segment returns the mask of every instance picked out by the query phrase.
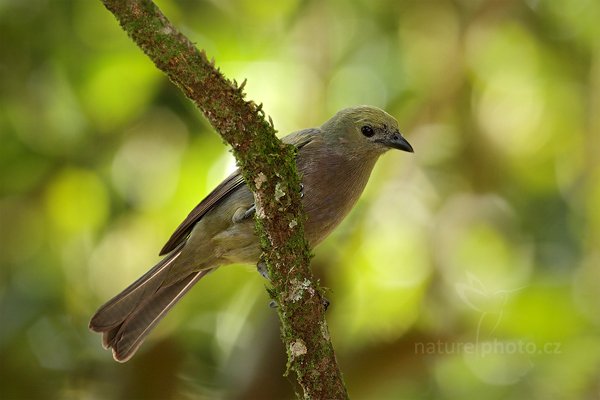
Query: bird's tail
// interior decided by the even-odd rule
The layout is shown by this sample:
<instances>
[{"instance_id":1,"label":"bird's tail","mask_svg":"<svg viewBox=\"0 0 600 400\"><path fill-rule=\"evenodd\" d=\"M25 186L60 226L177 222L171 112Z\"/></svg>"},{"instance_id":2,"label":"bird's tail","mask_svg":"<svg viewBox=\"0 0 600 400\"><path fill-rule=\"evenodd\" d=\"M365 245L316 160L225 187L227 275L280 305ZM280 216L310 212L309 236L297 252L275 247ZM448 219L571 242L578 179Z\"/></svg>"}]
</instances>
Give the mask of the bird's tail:
<instances>
[{"instance_id":1,"label":"bird's tail","mask_svg":"<svg viewBox=\"0 0 600 400\"><path fill-rule=\"evenodd\" d=\"M147 335L167 313L185 294L195 283L213 269L208 269L195 272L174 283L164 284L169 273L170 268L181 252L183 245L181 245L141 277L119 294L98 309L90 321L89 328L93 331L103 333L103 346L107 349L111 348L116 361L125 362L133 356Z\"/></svg>"}]
</instances>

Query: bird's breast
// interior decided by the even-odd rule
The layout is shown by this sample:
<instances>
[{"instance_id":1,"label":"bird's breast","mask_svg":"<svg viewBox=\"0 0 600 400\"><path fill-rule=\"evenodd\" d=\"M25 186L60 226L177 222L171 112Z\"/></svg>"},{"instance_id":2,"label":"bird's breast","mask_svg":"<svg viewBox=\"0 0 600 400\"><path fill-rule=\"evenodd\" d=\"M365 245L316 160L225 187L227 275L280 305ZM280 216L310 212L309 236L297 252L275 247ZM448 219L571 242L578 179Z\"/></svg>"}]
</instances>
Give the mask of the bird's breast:
<instances>
[{"instance_id":1,"label":"bird's breast","mask_svg":"<svg viewBox=\"0 0 600 400\"><path fill-rule=\"evenodd\" d=\"M299 167L304 187L303 207L308 217L305 226L305 233L311 247L315 246L331 233L334 228L338 226L351 210L362 193L367 183L375 161L367 160L358 163L354 160L349 160L343 157L328 155L320 160L311 160L305 164L299 163Z\"/></svg>"}]
</instances>

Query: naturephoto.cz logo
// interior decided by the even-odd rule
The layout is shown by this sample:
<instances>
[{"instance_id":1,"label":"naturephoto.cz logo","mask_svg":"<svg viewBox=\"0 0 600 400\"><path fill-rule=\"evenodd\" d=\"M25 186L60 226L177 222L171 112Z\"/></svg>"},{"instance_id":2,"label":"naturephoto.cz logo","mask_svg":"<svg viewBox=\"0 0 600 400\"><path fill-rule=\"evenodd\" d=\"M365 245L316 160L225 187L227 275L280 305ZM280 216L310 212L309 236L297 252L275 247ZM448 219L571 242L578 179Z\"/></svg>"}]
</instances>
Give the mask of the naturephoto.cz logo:
<instances>
[{"instance_id":1,"label":"naturephoto.cz logo","mask_svg":"<svg viewBox=\"0 0 600 400\"><path fill-rule=\"evenodd\" d=\"M479 316L473 341L447 341L415 342L414 347L415 353L427 355L440 354L462 354L482 356L495 355L510 355L521 354L525 355L556 354L561 354L561 342L548 342L540 344L530 340L519 339L513 340L499 339L493 335L501 324L505 310L505 306L510 296L523 288L519 288L507 290L488 290L481 280L471 273L467 273L467 281L455 284L455 292L460 300Z\"/></svg>"},{"instance_id":2,"label":"naturephoto.cz logo","mask_svg":"<svg viewBox=\"0 0 600 400\"><path fill-rule=\"evenodd\" d=\"M440 340L433 342L419 342L415 343L415 353L428 355L437 354L472 354L479 355L483 357L493 354L513 355L514 354L526 354L530 355L539 354L561 354L561 342L548 342L541 345L531 341L521 340L499 340L493 337L493 339L481 342L445 342Z\"/></svg>"}]
</instances>

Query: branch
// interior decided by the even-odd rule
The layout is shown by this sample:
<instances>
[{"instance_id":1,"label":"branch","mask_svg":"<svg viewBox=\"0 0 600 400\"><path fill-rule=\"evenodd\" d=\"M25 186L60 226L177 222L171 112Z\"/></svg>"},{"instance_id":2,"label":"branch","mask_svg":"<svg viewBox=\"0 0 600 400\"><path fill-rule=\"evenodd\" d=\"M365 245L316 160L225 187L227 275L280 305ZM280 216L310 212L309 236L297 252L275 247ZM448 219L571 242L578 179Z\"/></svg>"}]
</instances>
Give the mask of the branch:
<instances>
[{"instance_id":1,"label":"branch","mask_svg":"<svg viewBox=\"0 0 600 400\"><path fill-rule=\"evenodd\" d=\"M296 171L295 148L284 144L276 138L273 124L265 121L262 105L244 100L243 85L238 86L225 78L208 60L204 51L200 51L172 25L151 0L102 0L107 9L115 15L121 26L150 59L195 103L218 133L229 143L246 182L254 194L257 210L256 227L273 287L269 292L278 305L282 336L288 357L288 369L294 372L306 398L325 399L341 399L348 398L326 326L321 290L310 270L310 251L304 236L304 216L299 193L300 181Z\"/></svg>"}]
</instances>

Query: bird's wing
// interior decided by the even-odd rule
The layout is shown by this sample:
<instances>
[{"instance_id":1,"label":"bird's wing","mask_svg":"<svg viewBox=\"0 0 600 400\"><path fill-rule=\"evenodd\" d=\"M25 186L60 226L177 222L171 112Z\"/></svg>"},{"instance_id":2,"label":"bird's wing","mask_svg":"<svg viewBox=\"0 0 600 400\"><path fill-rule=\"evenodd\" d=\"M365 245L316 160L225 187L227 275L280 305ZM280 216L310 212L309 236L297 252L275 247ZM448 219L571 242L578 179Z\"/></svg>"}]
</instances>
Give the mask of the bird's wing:
<instances>
[{"instance_id":1,"label":"bird's wing","mask_svg":"<svg viewBox=\"0 0 600 400\"><path fill-rule=\"evenodd\" d=\"M196 223L210 210L226 198L226 197L245 183L238 169L220 184L204 199L193 209L182 223L181 223L161 250L159 255L163 255L168 253L175 249L178 245L188 237Z\"/></svg>"},{"instance_id":2,"label":"bird's wing","mask_svg":"<svg viewBox=\"0 0 600 400\"><path fill-rule=\"evenodd\" d=\"M232 193L245 183L238 169L220 184L203 200L193 209L182 223L178 227L161 250L159 255L163 255L172 251L189 236L195 225L207 212L220 203ZM286 143L295 145L299 149L313 140L322 131L316 129L307 129L290 134L281 139Z\"/></svg>"},{"instance_id":3,"label":"bird's wing","mask_svg":"<svg viewBox=\"0 0 600 400\"><path fill-rule=\"evenodd\" d=\"M317 128L310 128L294 132L286 136L281 139L284 143L291 144L295 146L299 149L317 138L321 136L321 130Z\"/></svg>"}]
</instances>

